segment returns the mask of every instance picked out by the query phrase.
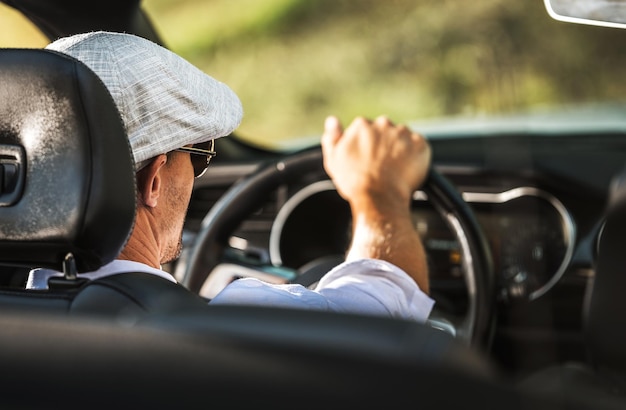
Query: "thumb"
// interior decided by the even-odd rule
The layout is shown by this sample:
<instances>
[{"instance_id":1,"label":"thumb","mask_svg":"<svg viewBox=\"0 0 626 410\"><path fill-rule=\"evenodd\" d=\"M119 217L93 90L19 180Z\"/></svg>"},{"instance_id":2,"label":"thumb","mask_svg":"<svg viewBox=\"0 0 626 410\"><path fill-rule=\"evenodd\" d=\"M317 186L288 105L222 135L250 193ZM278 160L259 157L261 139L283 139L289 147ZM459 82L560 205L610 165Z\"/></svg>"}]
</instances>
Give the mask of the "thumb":
<instances>
[{"instance_id":1,"label":"thumb","mask_svg":"<svg viewBox=\"0 0 626 410\"><path fill-rule=\"evenodd\" d=\"M322 145L327 147L335 145L343 133L343 129L338 118L335 116L328 116L325 121L324 126L324 133L322 137Z\"/></svg>"}]
</instances>

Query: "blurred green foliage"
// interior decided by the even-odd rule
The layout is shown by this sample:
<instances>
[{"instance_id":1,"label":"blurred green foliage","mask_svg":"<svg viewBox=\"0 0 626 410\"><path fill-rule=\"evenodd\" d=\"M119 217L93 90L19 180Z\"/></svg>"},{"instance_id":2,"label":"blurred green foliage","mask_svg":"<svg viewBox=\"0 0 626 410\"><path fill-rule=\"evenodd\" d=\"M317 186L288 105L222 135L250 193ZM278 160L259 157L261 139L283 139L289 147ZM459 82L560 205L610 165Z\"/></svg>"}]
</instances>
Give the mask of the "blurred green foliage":
<instances>
[{"instance_id":1,"label":"blurred green foliage","mask_svg":"<svg viewBox=\"0 0 626 410\"><path fill-rule=\"evenodd\" d=\"M43 47L48 41L44 35L32 24L28 21L16 10L0 2L0 47L23 47L32 48Z\"/></svg>"},{"instance_id":2,"label":"blurred green foliage","mask_svg":"<svg viewBox=\"0 0 626 410\"><path fill-rule=\"evenodd\" d=\"M246 116L237 134L264 146L295 137L320 135L325 115L336 114L347 124L356 115L374 116L385 113L397 122L453 115L479 116L559 105L625 99L626 87L622 74L626 65L626 30L577 25L554 21L546 13L542 0L144 0L144 6L166 45L218 79L230 85L242 99Z\"/></svg>"}]
</instances>

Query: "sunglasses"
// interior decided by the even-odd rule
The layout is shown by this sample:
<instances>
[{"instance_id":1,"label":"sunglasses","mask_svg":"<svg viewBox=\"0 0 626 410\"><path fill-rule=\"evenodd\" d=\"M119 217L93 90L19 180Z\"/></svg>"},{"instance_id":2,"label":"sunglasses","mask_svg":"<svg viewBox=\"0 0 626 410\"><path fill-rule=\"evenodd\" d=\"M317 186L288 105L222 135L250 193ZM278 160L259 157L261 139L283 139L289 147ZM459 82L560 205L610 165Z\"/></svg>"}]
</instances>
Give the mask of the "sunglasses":
<instances>
[{"instance_id":1,"label":"sunglasses","mask_svg":"<svg viewBox=\"0 0 626 410\"><path fill-rule=\"evenodd\" d=\"M206 171L210 161L216 154L214 150L215 145L214 140L211 140L203 143L195 144L190 147L182 147L174 150L176 151L185 152L191 154L190 156L194 171L195 178L198 178L203 175Z\"/></svg>"}]
</instances>

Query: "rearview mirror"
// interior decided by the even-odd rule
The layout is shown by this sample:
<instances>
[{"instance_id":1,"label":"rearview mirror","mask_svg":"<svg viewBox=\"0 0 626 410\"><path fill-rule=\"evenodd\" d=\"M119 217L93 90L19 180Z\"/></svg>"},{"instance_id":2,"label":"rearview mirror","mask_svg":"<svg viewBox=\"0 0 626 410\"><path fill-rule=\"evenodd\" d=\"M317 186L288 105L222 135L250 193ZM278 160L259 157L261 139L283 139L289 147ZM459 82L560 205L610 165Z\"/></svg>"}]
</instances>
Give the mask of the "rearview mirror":
<instances>
[{"instance_id":1,"label":"rearview mirror","mask_svg":"<svg viewBox=\"0 0 626 410\"><path fill-rule=\"evenodd\" d=\"M556 20L575 23L601 26L619 28L626 28L626 0L544 0L546 8L550 16Z\"/></svg>"}]
</instances>

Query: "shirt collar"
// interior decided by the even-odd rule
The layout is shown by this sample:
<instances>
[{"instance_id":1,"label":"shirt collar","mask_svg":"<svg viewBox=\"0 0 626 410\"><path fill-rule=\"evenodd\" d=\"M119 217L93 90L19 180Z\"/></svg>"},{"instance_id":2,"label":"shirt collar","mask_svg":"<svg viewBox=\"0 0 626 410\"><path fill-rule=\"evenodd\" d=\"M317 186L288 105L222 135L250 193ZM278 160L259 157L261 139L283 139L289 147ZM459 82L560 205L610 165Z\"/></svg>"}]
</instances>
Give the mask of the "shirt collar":
<instances>
[{"instance_id":1,"label":"shirt collar","mask_svg":"<svg viewBox=\"0 0 626 410\"><path fill-rule=\"evenodd\" d=\"M81 273L77 274L79 278L86 278L91 280L95 280L104 277L127 272L142 272L155 275L176 283L176 279L169 273L160 269L157 269L139 262L123 260L115 260L93 272ZM48 278L55 276L63 276L64 273L49 269L38 268L30 271L26 286L27 289L48 289Z\"/></svg>"}]
</instances>

